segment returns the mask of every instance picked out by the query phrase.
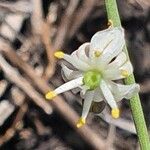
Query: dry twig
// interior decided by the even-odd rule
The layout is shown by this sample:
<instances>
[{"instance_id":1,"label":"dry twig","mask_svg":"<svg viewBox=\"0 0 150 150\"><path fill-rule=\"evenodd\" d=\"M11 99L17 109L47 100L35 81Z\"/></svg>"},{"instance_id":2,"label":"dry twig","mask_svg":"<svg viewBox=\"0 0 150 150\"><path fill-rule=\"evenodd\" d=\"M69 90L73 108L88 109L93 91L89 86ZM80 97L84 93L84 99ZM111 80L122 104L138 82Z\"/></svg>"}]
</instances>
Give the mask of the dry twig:
<instances>
[{"instance_id":1,"label":"dry twig","mask_svg":"<svg viewBox=\"0 0 150 150\"><path fill-rule=\"evenodd\" d=\"M55 71L55 65L56 67L55 62L55 60L53 55L54 51L54 49L51 42L50 37L50 26L47 22L46 19L43 23L42 27L43 29L41 35L41 36L43 43L45 46L47 57L48 63L44 73L43 76L44 79L47 80L50 78L51 78Z\"/></svg>"},{"instance_id":2,"label":"dry twig","mask_svg":"<svg viewBox=\"0 0 150 150\"><path fill-rule=\"evenodd\" d=\"M70 38L74 37L73 36L80 27L88 17L91 12L95 6L97 1L95 0L84 0L83 2L83 6L79 8L74 17L74 20L76 20L73 24L72 22L71 28L68 34L69 34L68 37Z\"/></svg>"},{"instance_id":3,"label":"dry twig","mask_svg":"<svg viewBox=\"0 0 150 150\"><path fill-rule=\"evenodd\" d=\"M107 135L106 149L106 150L110 149L108 150L113 150L113 145L115 138L116 134L115 136L116 131L116 127L114 125L110 125L109 128L108 137Z\"/></svg>"},{"instance_id":4,"label":"dry twig","mask_svg":"<svg viewBox=\"0 0 150 150\"><path fill-rule=\"evenodd\" d=\"M43 19L43 17L42 4L41 0L35 0L37 1L33 0L32 0L33 10L32 17L31 15L31 20L32 28L34 35L40 35L41 34L41 30L42 30L44 29L40 27L42 27Z\"/></svg>"},{"instance_id":5,"label":"dry twig","mask_svg":"<svg viewBox=\"0 0 150 150\"><path fill-rule=\"evenodd\" d=\"M16 70L6 62L6 61L2 56L0 53L0 65L6 76L9 80L10 81L15 84L25 92L33 101L47 113L50 114L52 111L52 109L48 103L49 102L46 102L43 98L31 85L25 78L21 76L17 70Z\"/></svg>"},{"instance_id":6,"label":"dry twig","mask_svg":"<svg viewBox=\"0 0 150 150\"><path fill-rule=\"evenodd\" d=\"M0 7L8 10L9 11L15 13L13 12L17 13L15 12L24 13L31 13L32 11L32 6L30 2L31 1L19 1L15 2L8 2L10 3L6 2L0 2Z\"/></svg>"},{"instance_id":7,"label":"dry twig","mask_svg":"<svg viewBox=\"0 0 150 150\"><path fill-rule=\"evenodd\" d=\"M44 78L47 79L52 78L50 77L54 74L55 68L55 61L53 55L53 51L54 49L51 43L50 38L50 26L47 21L47 20L43 18L43 12L42 5L42 1L40 0L34 1L36 0L32 0L33 5L34 7L33 6L33 11L31 19L33 32L36 36L38 38L42 41L45 46L47 56L47 60L48 62L47 66L43 75Z\"/></svg>"},{"instance_id":8,"label":"dry twig","mask_svg":"<svg viewBox=\"0 0 150 150\"><path fill-rule=\"evenodd\" d=\"M9 140L13 137L16 131L21 129L23 125L22 120L24 116L24 115L26 112L28 108L27 103L26 105L25 103L21 105L19 111L17 113L16 117L11 126L6 132L3 136L0 136L0 146L7 142Z\"/></svg>"},{"instance_id":9,"label":"dry twig","mask_svg":"<svg viewBox=\"0 0 150 150\"><path fill-rule=\"evenodd\" d=\"M54 49L57 49L55 50L62 48L65 42L67 35L70 31L69 30L71 23L71 22L73 19L73 15L75 11L78 4L79 0L70 0L67 8L62 18L61 19L61 23L58 28L57 34L53 45L54 45Z\"/></svg>"}]
</instances>

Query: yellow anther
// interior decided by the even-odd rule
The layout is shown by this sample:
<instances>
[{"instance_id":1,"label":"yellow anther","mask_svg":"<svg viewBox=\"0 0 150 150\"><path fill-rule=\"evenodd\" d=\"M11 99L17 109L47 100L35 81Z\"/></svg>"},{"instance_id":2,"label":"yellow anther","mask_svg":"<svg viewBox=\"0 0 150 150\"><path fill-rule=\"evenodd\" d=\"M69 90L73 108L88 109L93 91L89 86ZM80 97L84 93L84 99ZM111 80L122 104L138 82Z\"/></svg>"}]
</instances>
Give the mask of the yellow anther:
<instances>
[{"instance_id":1,"label":"yellow anther","mask_svg":"<svg viewBox=\"0 0 150 150\"><path fill-rule=\"evenodd\" d=\"M51 100L56 96L57 96L56 92L54 91L49 91L45 96L45 97L47 100Z\"/></svg>"},{"instance_id":2,"label":"yellow anther","mask_svg":"<svg viewBox=\"0 0 150 150\"><path fill-rule=\"evenodd\" d=\"M109 19L107 24L109 28L112 27L113 27L113 21L110 19Z\"/></svg>"},{"instance_id":3,"label":"yellow anther","mask_svg":"<svg viewBox=\"0 0 150 150\"><path fill-rule=\"evenodd\" d=\"M76 126L78 127L76 128L78 128L82 127L85 123L86 122L85 119L81 117L78 122Z\"/></svg>"},{"instance_id":4,"label":"yellow anther","mask_svg":"<svg viewBox=\"0 0 150 150\"><path fill-rule=\"evenodd\" d=\"M129 75L128 71L126 70L121 70L121 75L125 77L128 77Z\"/></svg>"},{"instance_id":5,"label":"yellow anther","mask_svg":"<svg viewBox=\"0 0 150 150\"><path fill-rule=\"evenodd\" d=\"M58 51L54 53L54 56L59 59L64 58L64 53L62 51Z\"/></svg>"},{"instance_id":6,"label":"yellow anther","mask_svg":"<svg viewBox=\"0 0 150 150\"><path fill-rule=\"evenodd\" d=\"M100 57L102 53L103 52L97 51L94 52L95 57Z\"/></svg>"},{"instance_id":7,"label":"yellow anther","mask_svg":"<svg viewBox=\"0 0 150 150\"><path fill-rule=\"evenodd\" d=\"M112 117L116 119L119 118L120 114L120 110L117 108L113 108L115 109L112 109L111 113Z\"/></svg>"}]
</instances>

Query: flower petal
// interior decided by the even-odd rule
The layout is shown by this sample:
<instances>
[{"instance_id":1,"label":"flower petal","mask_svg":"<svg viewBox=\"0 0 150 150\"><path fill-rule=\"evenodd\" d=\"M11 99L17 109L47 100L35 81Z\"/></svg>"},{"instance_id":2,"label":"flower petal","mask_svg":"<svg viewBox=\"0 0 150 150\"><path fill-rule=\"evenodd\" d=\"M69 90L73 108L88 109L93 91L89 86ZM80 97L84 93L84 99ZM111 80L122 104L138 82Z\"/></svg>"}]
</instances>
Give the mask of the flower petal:
<instances>
[{"instance_id":1,"label":"flower petal","mask_svg":"<svg viewBox=\"0 0 150 150\"><path fill-rule=\"evenodd\" d=\"M82 90L80 89L82 88L78 87L76 88L75 88L71 90L73 93L74 94L76 94Z\"/></svg>"},{"instance_id":2,"label":"flower petal","mask_svg":"<svg viewBox=\"0 0 150 150\"><path fill-rule=\"evenodd\" d=\"M117 108L117 105L115 100L109 88L108 87L107 83L103 80L101 80L100 87L105 98L105 99L108 103L112 109Z\"/></svg>"},{"instance_id":3,"label":"flower petal","mask_svg":"<svg viewBox=\"0 0 150 150\"><path fill-rule=\"evenodd\" d=\"M102 55L99 60L100 62L101 60L104 65L104 63L106 64L108 63L121 52L125 43L124 35L124 31L123 28L119 27L117 28L115 28L113 34L112 32L113 36L113 39L105 49Z\"/></svg>"},{"instance_id":4,"label":"flower petal","mask_svg":"<svg viewBox=\"0 0 150 150\"><path fill-rule=\"evenodd\" d=\"M73 89L82 85L83 83L83 77L80 77L78 78L65 83L59 87L54 90L54 92L58 95L59 94L67 91Z\"/></svg>"},{"instance_id":5,"label":"flower petal","mask_svg":"<svg viewBox=\"0 0 150 150\"><path fill-rule=\"evenodd\" d=\"M114 68L116 67L112 68L109 68L103 71L103 77L106 79L113 80L117 80L125 78L131 74L133 73L133 68L131 63L129 62L131 61L127 61L124 65L119 68Z\"/></svg>"},{"instance_id":6,"label":"flower petal","mask_svg":"<svg viewBox=\"0 0 150 150\"><path fill-rule=\"evenodd\" d=\"M94 91L87 91L85 95L85 98L83 106L82 114L82 118L86 119L87 116L89 112L91 104L92 104L93 99L94 95Z\"/></svg>"},{"instance_id":7,"label":"flower petal","mask_svg":"<svg viewBox=\"0 0 150 150\"><path fill-rule=\"evenodd\" d=\"M81 98L83 98L84 100L85 96L85 95L88 89L89 89L86 85L82 85L84 86L81 86L81 90L80 94Z\"/></svg>"},{"instance_id":8,"label":"flower petal","mask_svg":"<svg viewBox=\"0 0 150 150\"><path fill-rule=\"evenodd\" d=\"M93 101L95 102L99 102L104 100L105 99L100 88L98 88L94 90L95 92L94 91L94 96Z\"/></svg>"},{"instance_id":9,"label":"flower petal","mask_svg":"<svg viewBox=\"0 0 150 150\"><path fill-rule=\"evenodd\" d=\"M106 69L117 68L121 66L126 62L127 58L127 57L125 53L126 52L121 52L116 58L114 61L109 64L108 63L108 68Z\"/></svg>"},{"instance_id":10,"label":"flower petal","mask_svg":"<svg viewBox=\"0 0 150 150\"><path fill-rule=\"evenodd\" d=\"M105 30L100 31L93 35L92 39L91 40L90 48L90 52L89 54L91 58L94 57L94 52L96 51L103 52L105 48L113 38L112 34L109 32L113 30L111 29L107 29Z\"/></svg>"},{"instance_id":11,"label":"flower petal","mask_svg":"<svg viewBox=\"0 0 150 150\"><path fill-rule=\"evenodd\" d=\"M89 69L90 67L87 63L79 59L75 53L76 53L76 51L72 53L71 56L66 54L64 54L64 59L71 64L76 68L80 70L85 71Z\"/></svg>"},{"instance_id":12,"label":"flower petal","mask_svg":"<svg viewBox=\"0 0 150 150\"><path fill-rule=\"evenodd\" d=\"M108 82L109 86L109 87L114 96L115 100L118 101L122 100L123 98L130 99L134 94L138 93L140 89L139 85L135 83L130 85L127 85L117 84L111 81Z\"/></svg>"},{"instance_id":13,"label":"flower petal","mask_svg":"<svg viewBox=\"0 0 150 150\"><path fill-rule=\"evenodd\" d=\"M84 60L82 61L88 62L89 60L88 56L88 52L90 44L89 42L82 44L78 49L76 52L77 55L79 59Z\"/></svg>"},{"instance_id":14,"label":"flower petal","mask_svg":"<svg viewBox=\"0 0 150 150\"><path fill-rule=\"evenodd\" d=\"M75 71L69 68L65 65L63 63L61 64L62 70L62 76L65 81L75 79L73 78L81 77L82 76L81 72L77 71Z\"/></svg>"},{"instance_id":15,"label":"flower petal","mask_svg":"<svg viewBox=\"0 0 150 150\"><path fill-rule=\"evenodd\" d=\"M117 80L125 78L125 77L121 75L121 71L117 68L118 69L111 68L113 69L109 69L105 70L102 72L103 74L104 79L109 80Z\"/></svg>"},{"instance_id":16,"label":"flower petal","mask_svg":"<svg viewBox=\"0 0 150 150\"><path fill-rule=\"evenodd\" d=\"M102 52L102 54L99 58L99 61L103 63L108 63L121 52L123 47L125 43L124 36L124 32L123 28L119 27L113 27L115 28L110 28L103 31L98 32L93 36L91 40L90 51L90 56L92 57L94 56L94 52L98 50Z\"/></svg>"},{"instance_id":17,"label":"flower petal","mask_svg":"<svg viewBox=\"0 0 150 150\"><path fill-rule=\"evenodd\" d=\"M77 71L74 71L68 68L69 70L73 71L69 74L69 73L66 73L66 75L63 70L61 70L62 71L61 74L64 81L66 82L68 82L68 81L76 78L82 76L78 74ZM76 94L81 91L81 87L78 87L71 90L73 93ZM73 74L73 76L71 74ZM75 72L75 74L74 73ZM75 75L76 74L76 75Z\"/></svg>"}]
</instances>

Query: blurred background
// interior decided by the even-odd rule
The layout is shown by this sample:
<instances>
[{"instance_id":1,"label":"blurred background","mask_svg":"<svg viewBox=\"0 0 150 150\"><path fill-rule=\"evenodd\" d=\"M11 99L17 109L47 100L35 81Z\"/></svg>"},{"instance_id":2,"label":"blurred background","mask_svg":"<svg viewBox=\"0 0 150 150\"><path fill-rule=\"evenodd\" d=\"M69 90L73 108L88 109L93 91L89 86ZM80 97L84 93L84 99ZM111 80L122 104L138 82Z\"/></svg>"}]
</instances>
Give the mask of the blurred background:
<instances>
[{"instance_id":1,"label":"blurred background","mask_svg":"<svg viewBox=\"0 0 150 150\"><path fill-rule=\"evenodd\" d=\"M69 54L75 50L83 43L89 41L96 32L107 28L107 19L106 12L103 0L0 0L0 149L5 150L89 150L99 149L106 150L140 150L128 100L122 101L119 105L121 112L121 116L118 120L111 119L109 107L102 103L93 104L92 108L87 120L87 125L80 129L76 129L75 125L82 110L82 100L79 95L71 92L67 92L56 98L54 102L49 102L44 99L44 95L49 89L58 87L64 82L61 76L61 61L54 60L53 53L57 50L62 50ZM150 124L150 0L125 0L121 1L117 0L122 24L125 30L127 45L132 63L134 67L134 72L137 83L141 85L140 97L148 129Z\"/></svg>"}]
</instances>

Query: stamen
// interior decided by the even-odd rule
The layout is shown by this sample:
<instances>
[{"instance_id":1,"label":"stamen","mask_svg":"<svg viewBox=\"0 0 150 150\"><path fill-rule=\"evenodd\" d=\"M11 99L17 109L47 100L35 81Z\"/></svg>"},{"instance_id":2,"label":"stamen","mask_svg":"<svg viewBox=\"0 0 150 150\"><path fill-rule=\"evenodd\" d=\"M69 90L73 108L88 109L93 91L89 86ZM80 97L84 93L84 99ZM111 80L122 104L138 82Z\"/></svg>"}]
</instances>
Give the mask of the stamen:
<instances>
[{"instance_id":1,"label":"stamen","mask_svg":"<svg viewBox=\"0 0 150 150\"><path fill-rule=\"evenodd\" d=\"M121 70L121 75L125 77L128 77L129 75L128 71L126 70Z\"/></svg>"},{"instance_id":2,"label":"stamen","mask_svg":"<svg viewBox=\"0 0 150 150\"><path fill-rule=\"evenodd\" d=\"M117 108L113 108L115 109L112 109L111 113L112 117L116 119L119 118L120 114L120 110Z\"/></svg>"},{"instance_id":3,"label":"stamen","mask_svg":"<svg viewBox=\"0 0 150 150\"><path fill-rule=\"evenodd\" d=\"M79 128L83 126L86 122L84 118L81 117L78 122L76 126L78 127L76 128Z\"/></svg>"},{"instance_id":4,"label":"stamen","mask_svg":"<svg viewBox=\"0 0 150 150\"><path fill-rule=\"evenodd\" d=\"M60 51L58 51L54 53L54 56L59 59L64 58L64 52Z\"/></svg>"},{"instance_id":5,"label":"stamen","mask_svg":"<svg viewBox=\"0 0 150 150\"><path fill-rule=\"evenodd\" d=\"M94 52L95 57L100 57L102 53L103 52L97 51Z\"/></svg>"},{"instance_id":6,"label":"stamen","mask_svg":"<svg viewBox=\"0 0 150 150\"><path fill-rule=\"evenodd\" d=\"M110 19L109 18L107 25L108 25L108 29L109 28L113 27L113 21Z\"/></svg>"},{"instance_id":7,"label":"stamen","mask_svg":"<svg viewBox=\"0 0 150 150\"><path fill-rule=\"evenodd\" d=\"M51 100L58 95L57 94L55 91L49 91L45 96L45 97L47 100Z\"/></svg>"}]
</instances>

